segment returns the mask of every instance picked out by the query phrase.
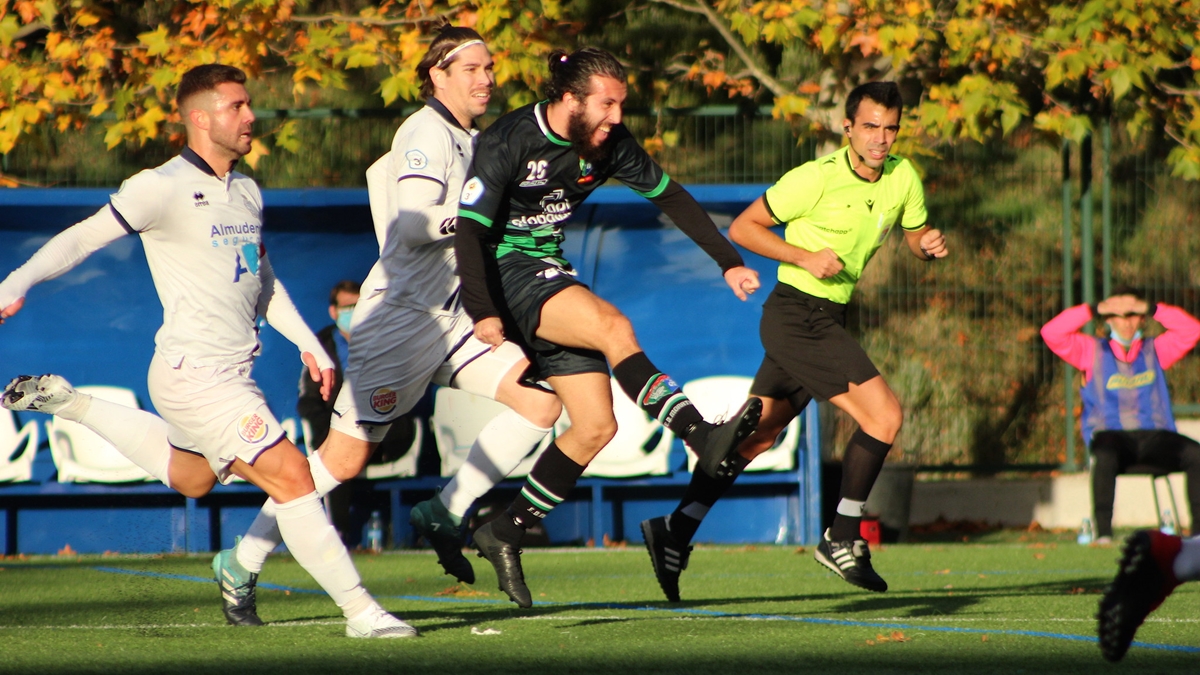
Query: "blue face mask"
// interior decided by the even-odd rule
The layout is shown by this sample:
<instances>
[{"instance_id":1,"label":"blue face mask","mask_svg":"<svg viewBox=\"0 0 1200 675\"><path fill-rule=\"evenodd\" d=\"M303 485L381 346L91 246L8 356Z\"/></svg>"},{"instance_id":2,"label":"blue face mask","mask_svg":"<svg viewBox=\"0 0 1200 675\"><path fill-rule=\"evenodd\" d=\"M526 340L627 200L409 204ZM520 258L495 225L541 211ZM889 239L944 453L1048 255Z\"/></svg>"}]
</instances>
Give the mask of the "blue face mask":
<instances>
[{"instance_id":1,"label":"blue face mask","mask_svg":"<svg viewBox=\"0 0 1200 675\"><path fill-rule=\"evenodd\" d=\"M1110 337L1127 349L1136 341L1142 338L1143 334L1140 329L1135 332L1131 339L1125 340L1113 327L1111 323L1109 323Z\"/></svg>"},{"instance_id":2,"label":"blue face mask","mask_svg":"<svg viewBox=\"0 0 1200 675\"><path fill-rule=\"evenodd\" d=\"M337 310L336 325L341 332L345 334L350 334L351 320L354 308L352 307Z\"/></svg>"}]
</instances>

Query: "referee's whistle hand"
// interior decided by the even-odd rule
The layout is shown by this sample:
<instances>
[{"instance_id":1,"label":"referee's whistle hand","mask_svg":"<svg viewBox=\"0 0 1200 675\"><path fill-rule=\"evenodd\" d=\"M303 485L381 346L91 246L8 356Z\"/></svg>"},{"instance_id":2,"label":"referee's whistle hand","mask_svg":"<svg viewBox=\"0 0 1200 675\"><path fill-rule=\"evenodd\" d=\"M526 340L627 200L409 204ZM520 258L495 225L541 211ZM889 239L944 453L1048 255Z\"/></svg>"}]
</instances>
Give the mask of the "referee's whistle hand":
<instances>
[{"instance_id":1,"label":"referee's whistle hand","mask_svg":"<svg viewBox=\"0 0 1200 675\"><path fill-rule=\"evenodd\" d=\"M731 268L724 273L724 278L731 289L740 300L744 301L760 287L760 283L758 273L753 269L743 266Z\"/></svg>"},{"instance_id":2,"label":"referee's whistle hand","mask_svg":"<svg viewBox=\"0 0 1200 675\"><path fill-rule=\"evenodd\" d=\"M0 310L0 324L4 324L4 320L14 315L22 308L24 301L24 297L20 297L16 301Z\"/></svg>"},{"instance_id":3,"label":"referee's whistle hand","mask_svg":"<svg viewBox=\"0 0 1200 675\"><path fill-rule=\"evenodd\" d=\"M504 339L504 332L502 323L500 319L496 317L488 317L476 322L474 332L476 338L482 342L491 346L493 351L503 343Z\"/></svg>"}]
</instances>

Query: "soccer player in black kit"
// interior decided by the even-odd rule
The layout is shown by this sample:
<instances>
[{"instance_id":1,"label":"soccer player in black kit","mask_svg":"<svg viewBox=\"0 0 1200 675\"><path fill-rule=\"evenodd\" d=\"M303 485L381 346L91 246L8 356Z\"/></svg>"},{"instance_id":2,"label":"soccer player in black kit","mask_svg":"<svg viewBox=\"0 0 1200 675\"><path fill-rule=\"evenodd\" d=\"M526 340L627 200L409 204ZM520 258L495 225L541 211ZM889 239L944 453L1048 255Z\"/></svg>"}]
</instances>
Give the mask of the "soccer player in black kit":
<instances>
[{"instance_id":1,"label":"soccer player in black kit","mask_svg":"<svg viewBox=\"0 0 1200 675\"><path fill-rule=\"evenodd\" d=\"M657 369L642 350L627 317L575 279L575 272L562 255L562 224L594 189L614 177L654 203L718 264L729 287L743 301L760 286L757 273L749 268L696 201L649 157L621 122L626 90L624 69L611 53L586 47L570 55L558 50L549 56L550 77L545 86L547 100L509 112L480 135L471 171L462 190L455 245L465 309L474 321L476 338L496 346L508 338L520 343L531 357L532 380L545 379L559 396L571 420L571 428L545 450L505 515L482 526L473 535L480 552L494 567L502 590L521 607L532 606L531 596L523 577L518 549L524 531L544 517L568 495L588 463L616 434L607 364L626 395L683 440L698 457L698 468L714 477L738 470L737 445L757 427L762 402L751 397L728 422L716 425L706 422L672 379Z\"/></svg>"}]
</instances>

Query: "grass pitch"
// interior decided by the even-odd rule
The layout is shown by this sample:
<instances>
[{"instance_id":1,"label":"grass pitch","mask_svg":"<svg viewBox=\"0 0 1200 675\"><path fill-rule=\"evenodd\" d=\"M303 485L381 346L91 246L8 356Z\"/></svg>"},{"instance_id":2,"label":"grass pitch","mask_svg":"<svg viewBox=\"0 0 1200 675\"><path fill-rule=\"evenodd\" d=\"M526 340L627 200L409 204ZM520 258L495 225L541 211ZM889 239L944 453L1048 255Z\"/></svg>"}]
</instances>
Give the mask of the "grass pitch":
<instances>
[{"instance_id":1,"label":"grass pitch","mask_svg":"<svg viewBox=\"0 0 1200 675\"><path fill-rule=\"evenodd\" d=\"M1118 666L1103 661L1094 639L1097 597L1114 573L1118 549L1046 542L893 545L874 552L874 564L892 588L882 595L859 591L815 564L810 547L698 547L681 582L682 604L664 602L643 548L527 550L523 559L536 606L520 611L498 591L490 565L472 556L479 579L474 587L455 586L442 572L431 552L403 552L355 556L365 582L383 605L421 629L422 638L407 640L352 640L345 637L341 613L289 556L272 557L260 580L259 606L264 628L235 628L224 625L208 556L30 558L0 562L0 673L200 673L296 675L308 673L687 673L1047 673L1194 673L1200 671L1200 585L1183 585L1139 632L1139 643Z\"/></svg>"}]
</instances>

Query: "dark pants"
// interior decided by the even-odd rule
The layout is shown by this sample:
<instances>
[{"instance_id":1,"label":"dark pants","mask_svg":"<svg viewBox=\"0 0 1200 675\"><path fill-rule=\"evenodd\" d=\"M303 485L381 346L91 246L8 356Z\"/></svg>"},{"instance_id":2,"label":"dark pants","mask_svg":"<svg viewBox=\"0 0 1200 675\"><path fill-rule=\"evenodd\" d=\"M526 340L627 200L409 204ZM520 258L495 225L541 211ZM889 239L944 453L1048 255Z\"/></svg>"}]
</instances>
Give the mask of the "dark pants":
<instances>
[{"instance_id":1,"label":"dark pants","mask_svg":"<svg viewBox=\"0 0 1200 675\"><path fill-rule=\"evenodd\" d=\"M1097 536L1112 536L1112 518L1117 476L1133 469L1135 473L1147 473L1152 469L1166 473L1182 471L1186 473L1188 499L1193 519L1200 517L1200 443L1174 432L1163 430L1110 430L1095 432L1090 449L1093 457L1092 484L1095 522Z\"/></svg>"}]
</instances>

